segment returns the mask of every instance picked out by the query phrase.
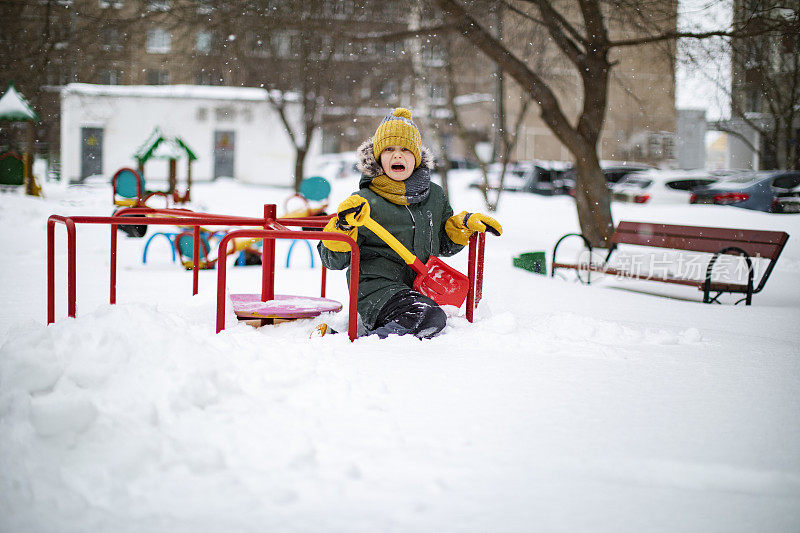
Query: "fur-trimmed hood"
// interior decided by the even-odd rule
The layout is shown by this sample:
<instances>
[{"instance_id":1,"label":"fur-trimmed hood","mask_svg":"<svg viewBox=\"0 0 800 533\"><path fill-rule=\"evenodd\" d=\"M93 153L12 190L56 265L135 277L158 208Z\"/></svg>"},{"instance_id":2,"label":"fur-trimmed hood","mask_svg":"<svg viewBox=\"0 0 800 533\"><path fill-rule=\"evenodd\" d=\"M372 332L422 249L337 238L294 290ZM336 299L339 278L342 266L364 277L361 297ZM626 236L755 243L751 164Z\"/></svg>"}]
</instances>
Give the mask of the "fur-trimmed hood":
<instances>
[{"instance_id":1,"label":"fur-trimmed hood","mask_svg":"<svg viewBox=\"0 0 800 533\"><path fill-rule=\"evenodd\" d=\"M357 151L358 160L357 167L362 174L360 182L360 187L366 186L376 177L384 173L383 169L380 164L375 158L373 152L374 143L371 138L360 145ZM422 145L421 154L421 162L419 168L424 168L431 172L434 168L434 157L432 151L428 148Z\"/></svg>"}]
</instances>

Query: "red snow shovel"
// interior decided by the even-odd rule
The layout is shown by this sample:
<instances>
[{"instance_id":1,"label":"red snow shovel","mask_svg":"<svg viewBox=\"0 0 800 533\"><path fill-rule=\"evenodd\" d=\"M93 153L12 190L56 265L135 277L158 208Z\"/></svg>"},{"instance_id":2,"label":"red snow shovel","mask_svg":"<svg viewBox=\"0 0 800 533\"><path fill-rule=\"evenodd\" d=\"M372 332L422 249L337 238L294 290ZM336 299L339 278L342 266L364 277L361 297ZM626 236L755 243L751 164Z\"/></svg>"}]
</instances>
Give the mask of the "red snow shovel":
<instances>
[{"instance_id":1,"label":"red snow shovel","mask_svg":"<svg viewBox=\"0 0 800 533\"><path fill-rule=\"evenodd\" d=\"M367 215L364 221L364 226L370 229L401 257L417 274L413 284L413 289L430 298L440 305L452 305L460 308L466 298L469 287L469 280L467 276L456 270L432 254L425 265L387 230Z\"/></svg>"}]
</instances>

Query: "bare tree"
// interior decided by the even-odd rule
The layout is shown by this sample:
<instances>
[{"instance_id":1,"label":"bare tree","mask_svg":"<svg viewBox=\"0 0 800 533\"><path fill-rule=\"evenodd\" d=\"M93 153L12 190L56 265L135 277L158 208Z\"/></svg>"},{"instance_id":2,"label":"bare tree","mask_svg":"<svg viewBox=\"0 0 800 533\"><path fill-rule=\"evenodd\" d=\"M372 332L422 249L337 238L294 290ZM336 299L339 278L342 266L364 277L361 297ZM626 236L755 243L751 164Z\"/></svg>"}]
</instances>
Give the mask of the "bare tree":
<instances>
[{"instance_id":1,"label":"bare tree","mask_svg":"<svg viewBox=\"0 0 800 533\"><path fill-rule=\"evenodd\" d=\"M577 70L583 81L583 105L576 124L570 121L556 95L542 76L517 57L500 41L491 35L478 21L475 15L456 0L433 0L443 12L445 20L489 57L531 94L539 106L542 118L557 137L574 156L577 173L576 196L581 230L592 243L601 244L607 241L614 229L605 179L600 169L597 146L605 115L609 71L611 67L608 55L610 41L599 2L580 1L582 27L572 23L549 2L531 1L537 12L539 22Z\"/></svg>"},{"instance_id":2,"label":"bare tree","mask_svg":"<svg viewBox=\"0 0 800 533\"><path fill-rule=\"evenodd\" d=\"M516 146L522 123L532 100L529 95L524 95L515 116L506 112L505 106L499 107L496 118L498 122L499 153L495 157L501 164L496 185L491 185L489 181L489 169L486 161L480 156L478 145L482 142L487 142L488 138L469 128L465 124L458 106L458 100L457 96L451 96L448 100L452 123L457 134L468 151L471 157L478 165L481 171L481 184L480 189L486 208L492 212L497 210L504 187L508 166L511 161L511 155ZM457 87L451 61L446 66L451 94L456 94ZM504 94L497 97L504 98ZM508 126L509 121L514 122Z\"/></svg>"},{"instance_id":3,"label":"bare tree","mask_svg":"<svg viewBox=\"0 0 800 533\"><path fill-rule=\"evenodd\" d=\"M230 0L190 25L192 29L201 26L214 35L220 49L218 71L229 71L223 83L265 87L268 91L268 102L278 115L295 152L293 184L297 191L304 177L306 157L322 127L350 131L358 118L376 106L371 101L375 92L383 94L385 85L401 86L400 80L409 74L410 68L400 40L390 39L377 45L375 41L354 39L357 28L373 27L389 8L383 4L369 6L326 0L293 0L278 2L271 0ZM386 52L385 64L376 63L382 49ZM203 57L201 63L208 64L208 57Z\"/></svg>"},{"instance_id":4,"label":"bare tree","mask_svg":"<svg viewBox=\"0 0 800 533\"><path fill-rule=\"evenodd\" d=\"M676 27L677 6L675 2L654 0L581 0L577 2L537 0L521 0L515 3L502 2L509 12L527 21L531 32L545 31L563 60L567 61L580 79L579 110L573 118L566 110L576 95L559 98L551 83L545 76L515 54L511 47L493 36L482 23L487 13L485 4L468 5L458 0L430 0L441 9L445 22L495 62L532 95L547 126L573 156L577 178L575 194L581 232L595 245L606 245L614 227L610 209L608 190L600 167L597 147L604 125L607 106L610 75L614 64L611 54L612 50L625 47L658 46L674 47L675 40L683 37L701 39L717 36L745 35L757 30L733 23L730 27L704 32L681 32Z\"/></svg>"},{"instance_id":5,"label":"bare tree","mask_svg":"<svg viewBox=\"0 0 800 533\"><path fill-rule=\"evenodd\" d=\"M56 156L60 142L60 88L68 83L79 82L109 84L134 83L134 75L130 63L131 49L139 44L137 40L143 33L142 28L153 20L166 17L164 10L154 9L147 0L135 0L131 2L78 0L71 2L59 0L43 0L35 2L20 0L0 1L0 85L4 89L11 80L29 101L41 118L35 129L36 150ZM15 146L17 133L13 128L0 128L0 146ZM57 166L51 165L50 172L56 172Z\"/></svg>"},{"instance_id":6,"label":"bare tree","mask_svg":"<svg viewBox=\"0 0 800 533\"><path fill-rule=\"evenodd\" d=\"M315 134L323 123L323 113L328 89L333 83L335 70L331 68L335 50L333 35L325 34L324 40L317 29L306 29L301 23L298 30L288 36L290 50L297 64L290 80L280 80L280 76L266 80L265 85L271 89L268 93L270 103L278 114L295 150L294 188L298 193L304 176L305 161ZM299 117L292 117L290 109L287 104L299 105ZM288 86L295 88L287 100L287 94L278 88ZM271 40L271 49L273 54L282 53L277 48L275 40ZM303 11L300 18L307 16L312 12ZM312 13L319 16L323 13Z\"/></svg>"}]
</instances>

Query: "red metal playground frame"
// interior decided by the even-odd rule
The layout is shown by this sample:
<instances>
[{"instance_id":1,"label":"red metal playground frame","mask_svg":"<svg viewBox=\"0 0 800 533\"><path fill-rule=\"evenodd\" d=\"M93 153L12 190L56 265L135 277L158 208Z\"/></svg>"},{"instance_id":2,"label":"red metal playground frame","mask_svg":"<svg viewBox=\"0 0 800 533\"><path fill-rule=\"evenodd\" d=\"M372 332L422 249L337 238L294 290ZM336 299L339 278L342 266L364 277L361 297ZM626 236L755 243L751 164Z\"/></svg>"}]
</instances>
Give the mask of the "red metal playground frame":
<instances>
[{"instance_id":1,"label":"red metal playground frame","mask_svg":"<svg viewBox=\"0 0 800 533\"><path fill-rule=\"evenodd\" d=\"M64 224L67 234L67 316L75 318L76 314L77 287L76 228L78 224L110 224L109 304L116 304L117 248L117 226L125 224L187 226L193 227L193 295L199 292L199 261L200 227L210 225L245 227L251 226L258 229L235 229L226 234L219 244L218 257L224 257L230 240L239 237L263 239L261 301L274 300L275 264L275 239L335 240L348 244L351 250L350 267L348 336L355 341L357 322L358 279L360 253L357 244L348 236L338 233L317 231L291 230L287 227L323 228L331 216L319 216L277 219L275 204L266 204L263 218L252 218L195 212L184 209L154 209L146 207L121 208L110 217L50 215L47 224L47 324L55 323L55 224ZM469 285L466 306L466 318L473 323L475 308L482 297L485 233L476 233L469 241L468 273ZM216 329L217 333L224 329L227 264L222 260L217 262L217 300ZM320 296L325 298L326 284L326 268L322 267ZM130 215L141 215L132 219Z\"/></svg>"}]
</instances>

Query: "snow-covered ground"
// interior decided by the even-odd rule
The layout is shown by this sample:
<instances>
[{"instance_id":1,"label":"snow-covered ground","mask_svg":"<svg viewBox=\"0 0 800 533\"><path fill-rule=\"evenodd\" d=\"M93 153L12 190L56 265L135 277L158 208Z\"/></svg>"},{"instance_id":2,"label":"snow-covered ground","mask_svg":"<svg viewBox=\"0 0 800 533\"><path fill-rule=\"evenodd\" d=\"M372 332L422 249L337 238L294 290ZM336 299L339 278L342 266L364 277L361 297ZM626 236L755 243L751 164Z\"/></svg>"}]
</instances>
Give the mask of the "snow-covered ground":
<instances>
[{"instance_id":1,"label":"snow-covered ground","mask_svg":"<svg viewBox=\"0 0 800 533\"><path fill-rule=\"evenodd\" d=\"M496 215L506 230L501 238L488 237L484 298L474 325L452 315L444 334L427 342L405 337L348 339L344 334L308 339L316 319L256 329L234 323L218 336L214 332L216 271L202 271L199 296L191 297L191 274L171 262L166 240L153 240L146 265L140 263L144 239L120 239L118 305L108 306L108 228L81 226L78 231L78 318L66 319L65 238L59 227L57 322L46 327L45 221L50 214L109 214L111 187L97 182L67 189L49 186L45 200L0 194L3 258L0 272L0 532L113 532L418 531L798 532L800 522L800 216L763 214L729 207L614 205L615 219L784 230L792 236L765 290L754 297L754 306L702 305L695 289L604 279L590 287L513 268L511 257L529 250L550 250L560 235L578 229L571 198L506 194ZM196 209L258 217L265 202L281 205L288 191L221 181L193 188ZM319 269L310 270L305 249L296 248L291 270L281 267L287 244L280 243L277 291L290 294L317 295ZM259 267L229 268L232 292L258 292ZM481 210L480 197L462 181L450 184L454 209ZM347 301L343 273L331 273L328 296ZM332 198L334 205L355 188L354 182L336 181ZM343 330L344 314L325 318ZM450 261L465 269L466 252Z\"/></svg>"}]
</instances>

